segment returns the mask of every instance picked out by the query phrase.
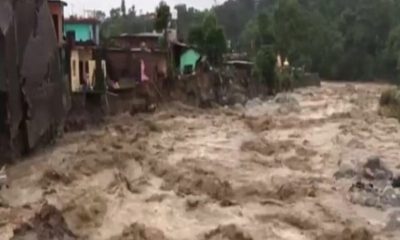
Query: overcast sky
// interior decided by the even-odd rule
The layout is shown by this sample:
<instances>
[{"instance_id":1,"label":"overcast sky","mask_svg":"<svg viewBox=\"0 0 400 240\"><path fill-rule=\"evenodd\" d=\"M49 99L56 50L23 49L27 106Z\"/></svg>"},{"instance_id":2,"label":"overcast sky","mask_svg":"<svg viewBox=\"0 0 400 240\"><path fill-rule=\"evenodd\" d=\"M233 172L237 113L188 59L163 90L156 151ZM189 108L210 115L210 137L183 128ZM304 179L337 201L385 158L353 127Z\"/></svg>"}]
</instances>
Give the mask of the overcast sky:
<instances>
[{"instance_id":1,"label":"overcast sky","mask_svg":"<svg viewBox=\"0 0 400 240\"><path fill-rule=\"evenodd\" d=\"M108 15L111 8L115 8L121 6L121 0L65 0L68 4L66 11L66 15L77 14L82 14L83 10L101 10L107 13ZM128 10L132 5L135 5L138 15L142 9L143 13L149 12L153 12L156 6L160 0L126 0L126 5ZM174 6L180 3L184 3L189 6L192 6L199 9L209 8L214 4L215 0L165 0L169 5ZM223 0L217 0L217 4L223 2Z\"/></svg>"}]
</instances>

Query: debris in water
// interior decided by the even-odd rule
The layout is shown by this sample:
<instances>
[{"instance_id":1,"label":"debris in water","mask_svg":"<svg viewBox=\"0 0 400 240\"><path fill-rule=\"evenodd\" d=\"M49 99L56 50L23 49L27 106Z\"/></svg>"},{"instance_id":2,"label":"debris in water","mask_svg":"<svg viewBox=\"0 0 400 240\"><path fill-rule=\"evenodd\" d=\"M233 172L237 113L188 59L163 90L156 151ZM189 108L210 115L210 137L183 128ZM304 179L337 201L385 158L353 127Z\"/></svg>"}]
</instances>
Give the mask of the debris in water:
<instances>
[{"instance_id":1,"label":"debris in water","mask_svg":"<svg viewBox=\"0 0 400 240\"><path fill-rule=\"evenodd\" d=\"M400 188L400 176L396 176L398 177L393 178L392 183L392 187L395 188Z\"/></svg>"},{"instance_id":2,"label":"debris in water","mask_svg":"<svg viewBox=\"0 0 400 240\"><path fill-rule=\"evenodd\" d=\"M161 230L155 228L151 228L139 223L135 223L129 226L130 227L125 228L120 236L115 236L109 239L110 240L167 240L167 239L164 234Z\"/></svg>"},{"instance_id":3,"label":"debris in water","mask_svg":"<svg viewBox=\"0 0 400 240\"><path fill-rule=\"evenodd\" d=\"M10 240L77 240L78 238L68 227L62 214L62 213L53 206L45 204L41 209L35 216L34 218L26 222L14 229L14 235Z\"/></svg>"},{"instance_id":4,"label":"debris in water","mask_svg":"<svg viewBox=\"0 0 400 240\"><path fill-rule=\"evenodd\" d=\"M393 177L393 173L384 166L379 157L375 156L368 158L367 162L364 166L364 170L363 174L365 178L372 180L388 180L392 178Z\"/></svg>"},{"instance_id":5,"label":"debris in water","mask_svg":"<svg viewBox=\"0 0 400 240\"><path fill-rule=\"evenodd\" d=\"M357 174L356 168L354 165L354 164L346 162L347 163L341 163L339 167L339 169L334 175L335 178L338 179L346 178L349 179L355 177Z\"/></svg>"},{"instance_id":6,"label":"debris in water","mask_svg":"<svg viewBox=\"0 0 400 240\"><path fill-rule=\"evenodd\" d=\"M251 237L249 233L245 232L237 226L233 224L229 225L220 226L206 234L205 235L203 239L206 240L253 240L252 235Z\"/></svg>"},{"instance_id":7,"label":"debris in water","mask_svg":"<svg viewBox=\"0 0 400 240\"><path fill-rule=\"evenodd\" d=\"M347 227L342 230L343 231L337 232L336 231L324 233L316 238L316 240L374 240L374 236L367 228L361 227L357 227L353 228L351 227Z\"/></svg>"},{"instance_id":8,"label":"debris in water","mask_svg":"<svg viewBox=\"0 0 400 240\"><path fill-rule=\"evenodd\" d=\"M6 166L3 166L0 171L0 191L3 187L7 187L8 185L8 177L6 171Z\"/></svg>"},{"instance_id":9,"label":"debris in water","mask_svg":"<svg viewBox=\"0 0 400 240\"><path fill-rule=\"evenodd\" d=\"M58 170L52 168L48 168L43 174L42 177L39 182L39 183L42 188L47 188L53 184L57 183L61 183L65 185L66 185L70 184L73 180L74 178L66 172L62 172Z\"/></svg>"},{"instance_id":10,"label":"debris in water","mask_svg":"<svg viewBox=\"0 0 400 240\"><path fill-rule=\"evenodd\" d=\"M386 224L385 231L398 231L400 228L400 211L396 211L390 214L388 223Z\"/></svg>"}]
</instances>

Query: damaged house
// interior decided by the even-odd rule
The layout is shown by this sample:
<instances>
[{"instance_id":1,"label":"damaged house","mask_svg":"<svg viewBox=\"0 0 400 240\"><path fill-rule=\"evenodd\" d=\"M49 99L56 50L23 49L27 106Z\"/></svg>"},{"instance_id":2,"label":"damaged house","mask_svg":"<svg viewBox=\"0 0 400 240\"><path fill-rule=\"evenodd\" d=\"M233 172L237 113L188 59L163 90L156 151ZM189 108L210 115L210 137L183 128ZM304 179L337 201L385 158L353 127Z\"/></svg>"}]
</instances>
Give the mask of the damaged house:
<instances>
[{"instance_id":1,"label":"damaged house","mask_svg":"<svg viewBox=\"0 0 400 240\"><path fill-rule=\"evenodd\" d=\"M162 100L163 98L166 81L168 78L168 56L167 51L162 48L162 34L154 33L143 33L131 35L125 34L110 39L109 47L106 49L107 73L109 80L110 91L114 93L116 97L110 102L110 108L118 112L126 111L130 106L123 107L125 103L129 103L133 99L141 99L145 101L147 105Z\"/></svg>"},{"instance_id":2,"label":"damaged house","mask_svg":"<svg viewBox=\"0 0 400 240\"><path fill-rule=\"evenodd\" d=\"M65 130L68 131L80 130L84 129L89 122L93 123L101 121L102 117L107 113L108 109L106 97L106 81L107 77L106 68L106 64L102 48L99 46L100 42L100 21L94 18L80 18L75 17L64 20L65 52L65 70L68 76L70 85L69 86L71 93L71 109L69 112Z\"/></svg>"},{"instance_id":3,"label":"damaged house","mask_svg":"<svg viewBox=\"0 0 400 240\"><path fill-rule=\"evenodd\" d=\"M96 83L96 77L99 73L102 74L100 81L104 81L106 77L106 64L100 53L102 51L98 48L100 41L100 22L96 19L89 19L71 18L65 20L64 27L64 34L66 37L67 59L69 67L68 72L70 76L70 85L72 93L87 92L95 91L94 90ZM96 74L96 67L100 71ZM96 59L99 62L97 67L96 63Z\"/></svg>"},{"instance_id":4,"label":"damaged house","mask_svg":"<svg viewBox=\"0 0 400 240\"><path fill-rule=\"evenodd\" d=\"M167 52L161 48L162 34L152 33L143 33L141 34L129 35L125 34L111 39L112 47L107 49L107 61L109 65L109 75L113 82L117 83L117 88L131 88L140 83L150 81L157 83L167 78Z\"/></svg>"},{"instance_id":5,"label":"damaged house","mask_svg":"<svg viewBox=\"0 0 400 240\"><path fill-rule=\"evenodd\" d=\"M176 87L179 91L175 91L175 98L179 99L182 101L187 102L195 106L208 107L212 101L216 101L217 97L218 79L216 72L212 71L206 57L201 54L195 47L174 40L171 45L172 49L172 54L176 72L178 73L176 81Z\"/></svg>"},{"instance_id":6,"label":"damaged house","mask_svg":"<svg viewBox=\"0 0 400 240\"><path fill-rule=\"evenodd\" d=\"M68 110L68 90L64 81L63 82L57 37L47 0L26 1L18 0L1 0L0 5L0 150L1 154L0 161L3 161L32 149L39 143L53 138L62 125Z\"/></svg>"}]
</instances>

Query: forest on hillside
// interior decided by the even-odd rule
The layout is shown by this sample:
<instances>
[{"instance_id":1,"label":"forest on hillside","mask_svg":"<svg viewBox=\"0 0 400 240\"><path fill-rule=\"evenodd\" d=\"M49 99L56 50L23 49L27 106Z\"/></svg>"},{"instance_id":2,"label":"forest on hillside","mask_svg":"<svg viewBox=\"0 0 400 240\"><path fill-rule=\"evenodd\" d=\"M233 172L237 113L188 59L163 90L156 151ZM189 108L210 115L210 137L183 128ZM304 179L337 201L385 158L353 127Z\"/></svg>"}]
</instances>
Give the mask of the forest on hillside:
<instances>
[{"instance_id":1,"label":"forest on hillside","mask_svg":"<svg viewBox=\"0 0 400 240\"><path fill-rule=\"evenodd\" d=\"M278 54L288 59L292 66L304 67L308 71L317 72L324 78L343 80L397 79L399 74L400 60L400 1L391 0L244 0L229 0L206 11L200 11L185 5L169 6L176 9L178 13L177 27L182 40L193 42L193 36L211 15L216 18L217 24L221 28L228 43L224 50L234 52L247 52L251 58L256 58L261 49ZM111 10L110 16L105 19L102 30L103 36L107 37L124 33L133 33L153 30L154 14L137 14L134 6L126 7L123 0L121 7Z\"/></svg>"}]
</instances>

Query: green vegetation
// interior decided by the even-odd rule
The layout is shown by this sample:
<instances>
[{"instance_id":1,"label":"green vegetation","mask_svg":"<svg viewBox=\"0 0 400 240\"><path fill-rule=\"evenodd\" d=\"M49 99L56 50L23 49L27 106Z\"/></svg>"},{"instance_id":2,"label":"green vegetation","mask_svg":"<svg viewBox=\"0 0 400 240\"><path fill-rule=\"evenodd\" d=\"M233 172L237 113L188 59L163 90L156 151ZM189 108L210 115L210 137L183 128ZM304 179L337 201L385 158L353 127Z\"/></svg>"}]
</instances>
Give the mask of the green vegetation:
<instances>
[{"instance_id":1,"label":"green vegetation","mask_svg":"<svg viewBox=\"0 0 400 240\"><path fill-rule=\"evenodd\" d=\"M156 14L154 22L154 29L158 32L162 32L166 30L171 19L171 15L170 8L164 1L161 1L156 9Z\"/></svg>"},{"instance_id":2,"label":"green vegetation","mask_svg":"<svg viewBox=\"0 0 400 240\"><path fill-rule=\"evenodd\" d=\"M275 70L276 66L276 56L275 52L271 46L263 46L258 52L256 58L256 66L255 71L257 75L258 79L260 79L261 83L265 84L270 92L270 94L274 93L274 91L278 90L279 86L279 78L277 75Z\"/></svg>"},{"instance_id":3,"label":"green vegetation","mask_svg":"<svg viewBox=\"0 0 400 240\"><path fill-rule=\"evenodd\" d=\"M239 0L229 0L209 10L201 11L181 5L174 6L178 13L177 25L181 39L196 43L203 48L208 55L221 48L225 50L221 40L223 35L230 41L229 50L240 52L246 51L255 58L258 51L265 45L271 45L276 53L281 55L283 59L287 58L293 67L302 67L308 72L317 72L324 78L343 80L370 80L380 78L397 80L399 74L398 70L400 66L400 17L400 2L387 0ZM135 7L128 8L125 13L124 0L120 8L113 9L103 25L103 33L105 37L119 34L123 32L132 33L153 30L153 20L149 15L143 14L136 15ZM209 21L205 19L214 17L217 19L210 21L214 28L210 28L209 34L204 33L204 24ZM210 39L217 43L210 46L206 46ZM214 60L219 61L218 57L210 56Z\"/></svg>"},{"instance_id":4,"label":"green vegetation","mask_svg":"<svg viewBox=\"0 0 400 240\"><path fill-rule=\"evenodd\" d=\"M307 71L318 72L322 77L334 79L353 80L370 80L376 78L386 78L397 79L400 60L400 17L400 1L376 0L262 0L257 1L247 0L230 0L219 6L215 10L219 22L224 28L227 38L233 41L233 46L239 51L246 51L255 55L257 50L263 44L260 40L262 34L258 29L259 15L266 15L270 18L264 17L266 24L273 34L275 41L275 48L283 57L287 56L290 63L297 67L304 66Z\"/></svg>"},{"instance_id":5,"label":"green vegetation","mask_svg":"<svg viewBox=\"0 0 400 240\"><path fill-rule=\"evenodd\" d=\"M206 15L201 26L196 26L191 28L189 32L188 39L189 43L196 46L207 56L210 63L214 65L218 65L222 63L223 59L223 55L227 49L225 36L222 28L218 25L216 17L213 13L208 13L210 14Z\"/></svg>"},{"instance_id":6,"label":"green vegetation","mask_svg":"<svg viewBox=\"0 0 400 240\"><path fill-rule=\"evenodd\" d=\"M117 36L123 33L133 34L143 32L150 32L154 30L154 16L147 14L137 14L135 6L131 6L127 11L125 6L125 2L123 0L120 8L111 9L109 15L106 19L104 13L100 12L96 15L101 19L105 18L103 22L101 28L101 35L103 42L108 38L113 36Z\"/></svg>"}]
</instances>

